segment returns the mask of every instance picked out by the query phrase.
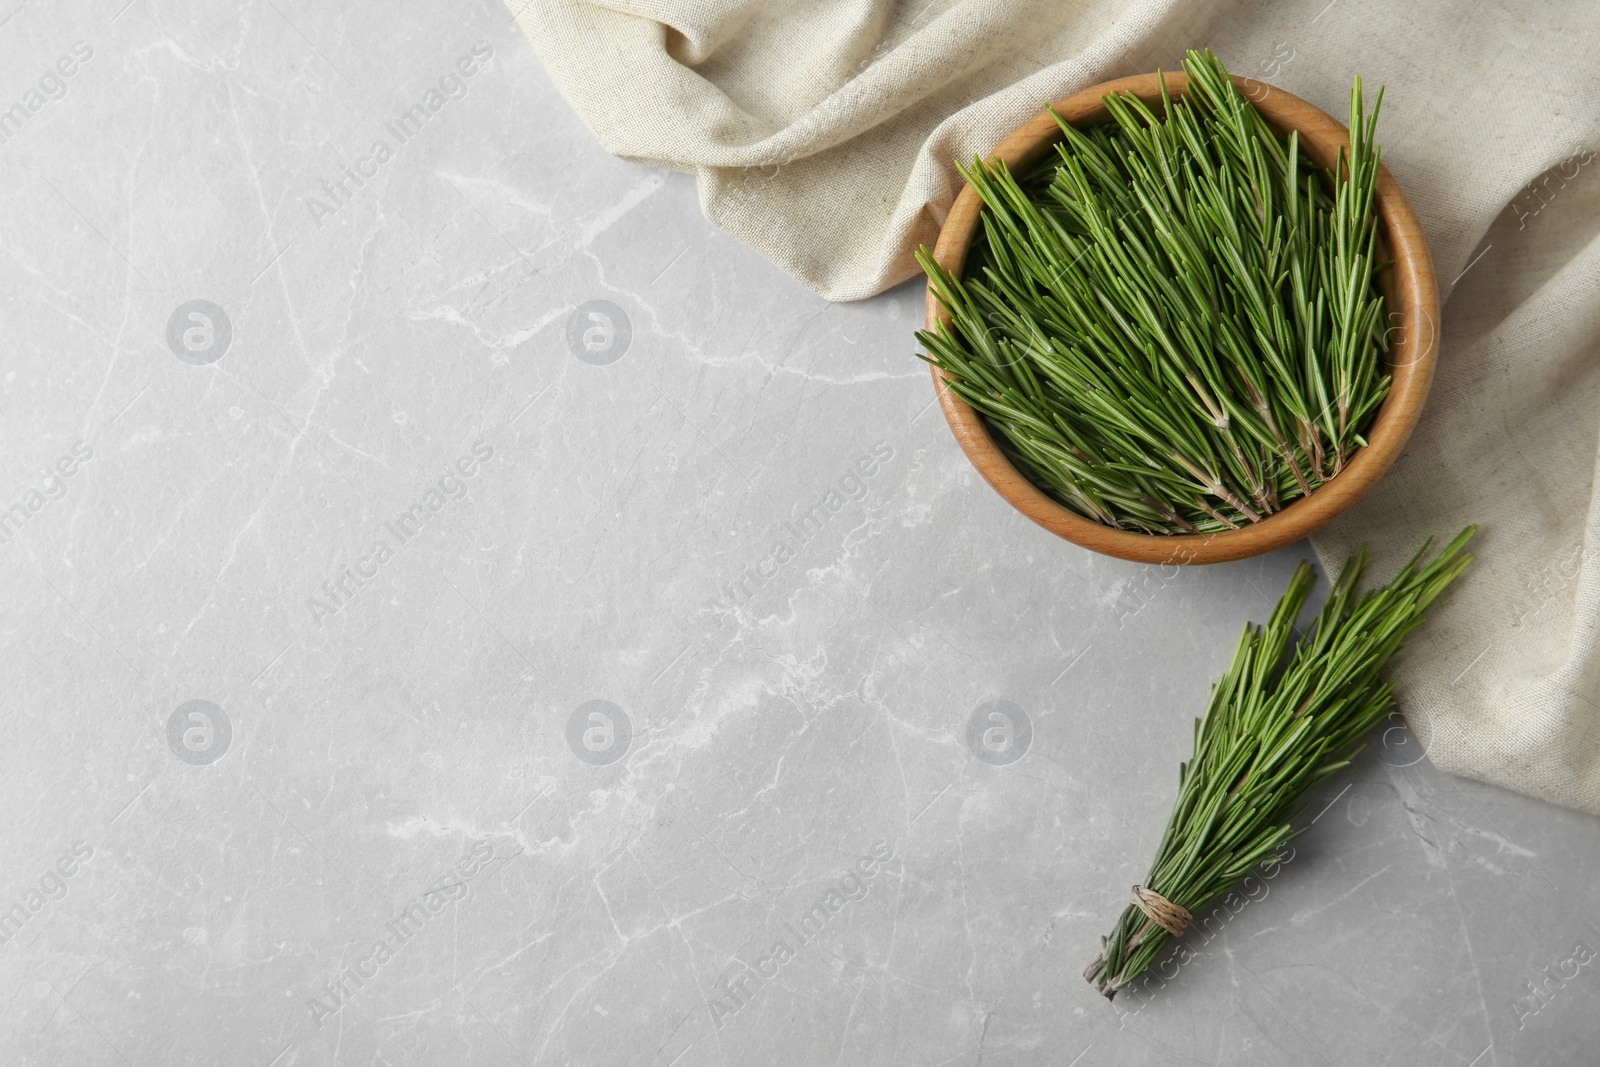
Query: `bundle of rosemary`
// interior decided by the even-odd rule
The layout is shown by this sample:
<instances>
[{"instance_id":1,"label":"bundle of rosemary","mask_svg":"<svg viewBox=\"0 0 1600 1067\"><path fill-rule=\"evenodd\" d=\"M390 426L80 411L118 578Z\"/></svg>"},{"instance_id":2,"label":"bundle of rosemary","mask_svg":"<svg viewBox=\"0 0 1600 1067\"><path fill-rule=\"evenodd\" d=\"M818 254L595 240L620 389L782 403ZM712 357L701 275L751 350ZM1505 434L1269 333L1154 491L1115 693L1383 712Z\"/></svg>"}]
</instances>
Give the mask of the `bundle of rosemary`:
<instances>
[{"instance_id":1,"label":"bundle of rosemary","mask_svg":"<svg viewBox=\"0 0 1600 1067\"><path fill-rule=\"evenodd\" d=\"M1084 515L1111 526L1165 534L1215 532L1259 521L1335 476L1349 459L1389 388L1381 354L1386 348L1382 297L1374 285L1374 193L1379 157L1372 139L1382 92L1368 117L1357 77L1350 103L1350 145L1335 172L1314 166L1294 133L1282 139L1235 86L1214 54L1190 51L1184 63L1186 95L1170 99L1163 77L1160 116L1131 94L1107 96L1111 122L1082 132L1057 118L1065 138L1048 164L1019 178L997 161L961 169L983 200L982 225L960 279L942 269L925 247L917 256L951 325L916 335L955 392L981 415L1010 461L1048 495Z\"/></svg>"},{"instance_id":2,"label":"bundle of rosemary","mask_svg":"<svg viewBox=\"0 0 1600 1067\"><path fill-rule=\"evenodd\" d=\"M1152 867L1084 976L1109 998L1147 969L1171 938L1181 936L1191 918L1216 902L1299 832L1290 828L1302 794L1346 766L1360 748L1362 736L1387 716L1393 703L1390 687L1377 679L1380 670L1424 617L1424 611L1472 560L1463 550L1477 528L1469 526L1426 565L1427 543L1389 584L1362 594L1359 587L1366 564L1364 550L1346 564L1307 636L1294 641L1294 623L1315 579L1310 568L1302 563L1264 628L1247 626L1231 666L1214 688L1204 717L1196 721L1194 756L1180 767L1178 798Z\"/></svg>"}]
</instances>

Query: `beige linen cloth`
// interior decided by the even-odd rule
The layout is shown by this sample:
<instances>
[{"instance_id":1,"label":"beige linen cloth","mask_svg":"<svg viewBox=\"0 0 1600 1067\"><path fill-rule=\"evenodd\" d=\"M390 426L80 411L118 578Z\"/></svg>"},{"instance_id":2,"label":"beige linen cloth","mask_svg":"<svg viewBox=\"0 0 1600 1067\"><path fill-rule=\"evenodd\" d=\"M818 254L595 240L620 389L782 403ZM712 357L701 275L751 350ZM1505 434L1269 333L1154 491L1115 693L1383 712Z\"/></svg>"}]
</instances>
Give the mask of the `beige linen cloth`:
<instances>
[{"instance_id":1,"label":"beige linen cloth","mask_svg":"<svg viewBox=\"0 0 1600 1067\"><path fill-rule=\"evenodd\" d=\"M1396 665L1394 677L1419 747L1441 768L1591 812L1600 812L1600 503L1593 490L1600 427L1600 125L1600 5L1591 0L1522 4L1507 0L1321 0L1209 4L1029 0L506 0L554 81L611 153L695 174L705 215L817 292L836 301L864 298L916 275L911 250L933 240L960 181L951 164L985 152L1043 104L1105 79L1177 66L1185 48L1212 46L1233 72L1278 85L1344 118L1352 75L1387 87L1378 142L1426 228L1445 300L1439 373L1422 425L1400 462L1371 495L1313 543L1324 564L1334 569L1359 542L1372 543L1380 573L1398 564L1426 535L1450 536L1469 521L1482 524L1475 564Z\"/></svg>"}]
</instances>

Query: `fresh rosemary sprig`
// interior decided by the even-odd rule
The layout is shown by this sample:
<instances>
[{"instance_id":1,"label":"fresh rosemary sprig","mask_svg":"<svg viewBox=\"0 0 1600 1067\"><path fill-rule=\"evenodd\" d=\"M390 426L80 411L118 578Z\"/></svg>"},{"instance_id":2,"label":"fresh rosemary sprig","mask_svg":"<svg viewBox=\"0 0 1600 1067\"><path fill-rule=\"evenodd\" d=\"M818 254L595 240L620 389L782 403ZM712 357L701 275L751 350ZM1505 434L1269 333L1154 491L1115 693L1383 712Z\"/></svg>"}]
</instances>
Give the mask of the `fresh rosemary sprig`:
<instances>
[{"instance_id":1,"label":"fresh rosemary sprig","mask_svg":"<svg viewBox=\"0 0 1600 1067\"><path fill-rule=\"evenodd\" d=\"M1422 564L1428 543L1389 584L1362 594L1358 588L1367 562L1364 549L1347 563L1309 633L1297 641L1292 628L1315 578L1309 565L1301 564L1265 627L1247 626L1231 666L1213 689L1206 713L1196 723L1193 758L1180 766L1180 785L1174 810L1145 883L1135 889L1152 911L1130 903L1084 976L1109 998L1140 975L1191 915L1200 915L1299 832L1290 828L1303 793L1347 765L1362 745L1361 738L1389 713L1393 692L1377 675L1412 630L1423 622L1426 608L1472 560L1463 550L1477 528L1469 526L1430 562Z\"/></svg>"},{"instance_id":2,"label":"fresh rosemary sprig","mask_svg":"<svg viewBox=\"0 0 1600 1067\"><path fill-rule=\"evenodd\" d=\"M999 162L961 169L985 204L964 277L953 277L923 247L917 257L952 324L916 335L955 393L982 415L1012 463L1046 492L1083 515L1112 526L1161 533L1213 532L1255 523L1320 486L1345 466L1388 389L1383 301L1374 284L1374 190L1379 158L1372 139L1382 92L1368 117L1357 77L1350 102L1351 143L1335 174L1310 163L1295 132L1283 140L1231 81L1213 53L1189 52L1186 96L1174 101L1164 92L1160 116L1129 93L1105 97L1112 122L1082 132L1057 118L1064 137L1051 164L1019 179Z\"/></svg>"}]
</instances>

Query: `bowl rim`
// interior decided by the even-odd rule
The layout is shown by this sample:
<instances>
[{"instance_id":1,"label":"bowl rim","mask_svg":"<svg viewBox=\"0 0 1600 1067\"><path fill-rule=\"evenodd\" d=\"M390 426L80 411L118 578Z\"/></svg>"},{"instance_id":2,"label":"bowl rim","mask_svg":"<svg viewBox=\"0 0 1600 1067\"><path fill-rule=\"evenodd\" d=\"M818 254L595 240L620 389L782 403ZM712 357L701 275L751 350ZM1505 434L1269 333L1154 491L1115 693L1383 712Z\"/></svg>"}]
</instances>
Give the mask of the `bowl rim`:
<instances>
[{"instance_id":1,"label":"bowl rim","mask_svg":"<svg viewBox=\"0 0 1600 1067\"><path fill-rule=\"evenodd\" d=\"M1438 285L1422 228L1393 175L1380 163L1374 192L1380 235L1393 262L1380 276L1392 337L1390 353L1391 386L1366 435L1368 441L1339 473L1311 493L1259 522L1233 530L1204 534L1162 535L1115 529L1080 515L1046 495L1015 468L990 435L981 417L946 385L944 372L936 364L930 368L943 413L959 445L990 486L1029 519L1067 541L1106 555L1141 563L1207 564L1248 558L1291 544L1322 528L1369 490L1396 459L1420 417L1434 373L1438 344ZM1339 148L1349 146L1347 127L1305 100L1249 77L1231 78L1276 130L1299 130L1302 147L1317 164L1331 168ZM1051 104L1062 119L1076 126L1094 125L1110 118L1101 98L1112 93L1131 93L1147 103L1160 104L1162 77L1171 99L1185 96L1186 76L1181 72L1160 72L1105 81ZM977 230L981 200L969 182L963 185L941 227L933 257L947 271L959 277ZM1048 109L1042 109L1001 141L989 158L1015 169L1038 161L1062 135ZM926 295L926 328L950 322L930 286Z\"/></svg>"}]
</instances>

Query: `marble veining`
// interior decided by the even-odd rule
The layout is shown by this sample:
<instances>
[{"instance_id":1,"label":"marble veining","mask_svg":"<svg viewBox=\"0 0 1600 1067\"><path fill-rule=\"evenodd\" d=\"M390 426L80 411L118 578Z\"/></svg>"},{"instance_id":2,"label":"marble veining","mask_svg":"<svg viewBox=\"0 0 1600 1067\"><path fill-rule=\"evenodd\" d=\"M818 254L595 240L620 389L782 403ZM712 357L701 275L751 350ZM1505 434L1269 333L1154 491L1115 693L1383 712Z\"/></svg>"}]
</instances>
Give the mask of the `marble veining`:
<instances>
[{"instance_id":1,"label":"marble veining","mask_svg":"<svg viewBox=\"0 0 1600 1067\"><path fill-rule=\"evenodd\" d=\"M0 1061L7 1064L890 1065L1396 1064L1474 1067L1592 1063L1599 1033L1596 820L1434 771L1397 717L1351 771L1315 791L1292 849L1205 917L1149 978L1108 1005L1079 977L1158 841L1196 714L1246 620L1262 620L1306 548L1205 570L1143 567L1087 555L1022 520L978 479L945 429L912 339L922 295L910 285L856 305L825 304L704 221L691 179L609 158L561 100L501 6L117 1L0 9L0 255L4 446L0 485L6 832L0 880Z\"/></svg>"}]
</instances>

